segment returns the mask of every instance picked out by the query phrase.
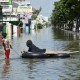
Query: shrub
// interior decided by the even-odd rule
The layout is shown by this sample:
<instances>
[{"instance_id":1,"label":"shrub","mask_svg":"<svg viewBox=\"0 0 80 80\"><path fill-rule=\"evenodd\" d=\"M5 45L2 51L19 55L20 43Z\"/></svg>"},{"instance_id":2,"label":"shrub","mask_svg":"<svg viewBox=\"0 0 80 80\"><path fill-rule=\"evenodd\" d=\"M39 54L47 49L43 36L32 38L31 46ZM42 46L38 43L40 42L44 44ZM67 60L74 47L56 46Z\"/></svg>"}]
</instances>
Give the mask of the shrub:
<instances>
[{"instance_id":1,"label":"shrub","mask_svg":"<svg viewBox=\"0 0 80 80\"><path fill-rule=\"evenodd\" d=\"M37 26L38 29L42 29L43 27L44 26L40 23L38 23Z\"/></svg>"},{"instance_id":2,"label":"shrub","mask_svg":"<svg viewBox=\"0 0 80 80\"><path fill-rule=\"evenodd\" d=\"M34 20L38 17L36 16L38 15L34 14L30 17Z\"/></svg>"}]
</instances>

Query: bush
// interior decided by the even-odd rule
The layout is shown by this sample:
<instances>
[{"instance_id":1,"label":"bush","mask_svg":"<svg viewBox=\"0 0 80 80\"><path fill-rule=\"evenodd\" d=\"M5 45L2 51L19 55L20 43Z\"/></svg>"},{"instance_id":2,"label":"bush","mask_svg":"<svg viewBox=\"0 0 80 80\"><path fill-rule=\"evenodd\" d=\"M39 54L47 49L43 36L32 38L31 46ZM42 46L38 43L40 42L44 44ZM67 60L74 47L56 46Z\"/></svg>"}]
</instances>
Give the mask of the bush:
<instances>
[{"instance_id":1,"label":"bush","mask_svg":"<svg viewBox=\"0 0 80 80\"><path fill-rule=\"evenodd\" d=\"M42 29L43 27L44 26L40 23L38 23L37 26L38 29Z\"/></svg>"},{"instance_id":2,"label":"bush","mask_svg":"<svg viewBox=\"0 0 80 80\"><path fill-rule=\"evenodd\" d=\"M34 20L38 17L36 16L38 15L34 14L30 17Z\"/></svg>"},{"instance_id":3,"label":"bush","mask_svg":"<svg viewBox=\"0 0 80 80\"><path fill-rule=\"evenodd\" d=\"M21 21L8 21L13 25L19 25L17 26L22 27L23 26L23 22Z\"/></svg>"}]
</instances>

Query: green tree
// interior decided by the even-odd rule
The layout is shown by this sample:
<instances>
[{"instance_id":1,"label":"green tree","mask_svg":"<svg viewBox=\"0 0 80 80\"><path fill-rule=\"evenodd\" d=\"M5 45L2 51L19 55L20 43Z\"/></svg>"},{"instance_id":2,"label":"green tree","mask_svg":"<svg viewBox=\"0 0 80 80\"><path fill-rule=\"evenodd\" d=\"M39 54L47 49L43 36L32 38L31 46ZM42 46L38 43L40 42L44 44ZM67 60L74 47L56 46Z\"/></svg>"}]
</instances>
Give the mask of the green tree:
<instances>
[{"instance_id":1,"label":"green tree","mask_svg":"<svg viewBox=\"0 0 80 80\"><path fill-rule=\"evenodd\" d=\"M51 21L51 23L60 27L61 25L68 24L70 25L72 31L73 23L76 19L76 25L77 23L76 30L79 30L80 22L80 0L61 0L59 1L54 3L55 8L54 9L52 12Z\"/></svg>"}]
</instances>

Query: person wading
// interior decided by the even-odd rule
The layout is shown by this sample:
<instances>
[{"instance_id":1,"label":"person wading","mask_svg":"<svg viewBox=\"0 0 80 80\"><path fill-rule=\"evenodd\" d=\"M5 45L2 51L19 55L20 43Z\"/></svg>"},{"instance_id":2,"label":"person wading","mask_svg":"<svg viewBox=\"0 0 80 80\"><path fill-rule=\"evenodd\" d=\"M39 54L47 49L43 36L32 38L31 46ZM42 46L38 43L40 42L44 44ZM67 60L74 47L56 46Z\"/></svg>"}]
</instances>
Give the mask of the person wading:
<instances>
[{"instance_id":1,"label":"person wading","mask_svg":"<svg viewBox=\"0 0 80 80\"><path fill-rule=\"evenodd\" d=\"M5 59L9 59L10 53L10 47L12 50L12 47L9 41L9 40L6 39L6 34L2 35L2 41L1 42L4 48L5 54Z\"/></svg>"}]
</instances>

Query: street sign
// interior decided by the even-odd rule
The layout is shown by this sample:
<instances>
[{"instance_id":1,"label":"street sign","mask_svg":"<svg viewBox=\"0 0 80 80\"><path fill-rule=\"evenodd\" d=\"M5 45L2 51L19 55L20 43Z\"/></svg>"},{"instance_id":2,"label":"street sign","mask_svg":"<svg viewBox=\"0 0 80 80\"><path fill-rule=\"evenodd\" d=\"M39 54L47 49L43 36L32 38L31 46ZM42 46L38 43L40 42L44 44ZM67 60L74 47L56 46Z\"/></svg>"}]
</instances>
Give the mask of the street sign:
<instances>
[{"instance_id":1,"label":"street sign","mask_svg":"<svg viewBox=\"0 0 80 80\"><path fill-rule=\"evenodd\" d=\"M4 5L2 11L3 12L12 12L12 5Z\"/></svg>"},{"instance_id":2,"label":"street sign","mask_svg":"<svg viewBox=\"0 0 80 80\"><path fill-rule=\"evenodd\" d=\"M25 6L21 7L18 7L17 10L18 14L20 12L32 12L32 6L28 6L24 7Z\"/></svg>"},{"instance_id":3,"label":"street sign","mask_svg":"<svg viewBox=\"0 0 80 80\"><path fill-rule=\"evenodd\" d=\"M0 22L3 18L2 9L2 6L0 6Z\"/></svg>"},{"instance_id":4,"label":"street sign","mask_svg":"<svg viewBox=\"0 0 80 80\"><path fill-rule=\"evenodd\" d=\"M12 5L12 0L0 0L1 3L6 3L7 1L8 5Z\"/></svg>"},{"instance_id":5,"label":"street sign","mask_svg":"<svg viewBox=\"0 0 80 80\"><path fill-rule=\"evenodd\" d=\"M9 0L9 3L7 4L12 5L12 0Z\"/></svg>"}]
</instances>

